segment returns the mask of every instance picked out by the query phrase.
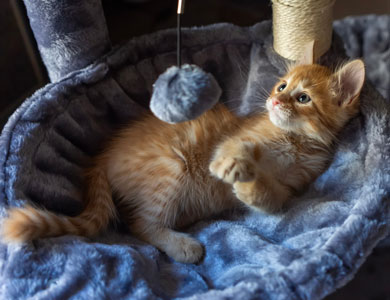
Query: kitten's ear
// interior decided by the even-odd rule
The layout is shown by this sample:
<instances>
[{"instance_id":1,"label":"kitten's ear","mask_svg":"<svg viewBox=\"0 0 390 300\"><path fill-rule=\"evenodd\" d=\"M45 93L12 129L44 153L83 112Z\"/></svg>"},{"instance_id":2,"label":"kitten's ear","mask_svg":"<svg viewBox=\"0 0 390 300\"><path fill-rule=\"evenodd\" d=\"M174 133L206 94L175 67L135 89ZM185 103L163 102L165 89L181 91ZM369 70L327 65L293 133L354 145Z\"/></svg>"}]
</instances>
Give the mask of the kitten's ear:
<instances>
[{"instance_id":1,"label":"kitten's ear","mask_svg":"<svg viewBox=\"0 0 390 300\"><path fill-rule=\"evenodd\" d=\"M359 59L350 62L345 65L341 68L334 74L339 93L340 93L340 98L339 105L349 105L357 99L363 86L365 77L365 67L363 61Z\"/></svg>"},{"instance_id":2,"label":"kitten's ear","mask_svg":"<svg viewBox=\"0 0 390 300\"><path fill-rule=\"evenodd\" d=\"M296 65L308 65L313 64L315 60L314 53L315 41L313 40L309 42L303 47L303 52L301 58L297 60Z\"/></svg>"}]
</instances>

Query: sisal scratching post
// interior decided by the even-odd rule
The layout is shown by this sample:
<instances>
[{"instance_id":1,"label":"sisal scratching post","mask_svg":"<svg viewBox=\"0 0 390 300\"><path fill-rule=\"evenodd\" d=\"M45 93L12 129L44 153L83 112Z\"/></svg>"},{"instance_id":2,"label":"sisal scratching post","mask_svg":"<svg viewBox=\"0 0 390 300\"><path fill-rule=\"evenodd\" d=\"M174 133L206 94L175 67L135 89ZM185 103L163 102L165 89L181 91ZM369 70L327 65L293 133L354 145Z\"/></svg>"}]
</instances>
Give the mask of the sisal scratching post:
<instances>
[{"instance_id":1,"label":"sisal scratching post","mask_svg":"<svg viewBox=\"0 0 390 300\"><path fill-rule=\"evenodd\" d=\"M315 53L317 59L330 48L332 37L333 7L335 0L272 0L273 6L273 26L274 48L277 53L282 56L291 60L297 60L301 56L304 45L311 41L316 40Z\"/></svg>"}]
</instances>

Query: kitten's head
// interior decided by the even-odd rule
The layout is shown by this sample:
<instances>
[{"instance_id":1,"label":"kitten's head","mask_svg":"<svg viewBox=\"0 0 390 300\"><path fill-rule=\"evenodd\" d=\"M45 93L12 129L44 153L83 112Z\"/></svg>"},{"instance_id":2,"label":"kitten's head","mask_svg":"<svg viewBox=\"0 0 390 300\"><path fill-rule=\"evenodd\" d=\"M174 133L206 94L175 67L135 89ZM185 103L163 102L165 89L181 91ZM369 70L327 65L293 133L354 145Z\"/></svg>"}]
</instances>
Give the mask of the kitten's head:
<instances>
[{"instance_id":1,"label":"kitten's head","mask_svg":"<svg viewBox=\"0 0 390 300\"><path fill-rule=\"evenodd\" d=\"M291 67L288 73L280 79L273 89L266 103L267 108L271 122L282 129L300 134L304 134L321 141L328 142L342 127L348 120L358 112L359 106L358 97L364 82L365 73L363 61L359 60L354 60L344 65L334 72L327 68L313 63L314 58L313 49L314 43L310 43L305 49L303 57L295 66Z\"/></svg>"}]
</instances>

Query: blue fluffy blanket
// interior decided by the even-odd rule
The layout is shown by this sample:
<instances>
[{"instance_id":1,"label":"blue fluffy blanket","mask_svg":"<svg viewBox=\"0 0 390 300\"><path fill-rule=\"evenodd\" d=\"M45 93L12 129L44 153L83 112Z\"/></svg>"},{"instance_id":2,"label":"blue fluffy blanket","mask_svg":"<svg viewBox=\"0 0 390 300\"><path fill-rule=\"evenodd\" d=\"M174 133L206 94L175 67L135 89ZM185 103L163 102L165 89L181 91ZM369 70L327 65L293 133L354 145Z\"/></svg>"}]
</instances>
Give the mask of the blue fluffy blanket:
<instances>
[{"instance_id":1,"label":"blue fluffy blanket","mask_svg":"<svg viewBox=\"0 0 390 300\"><path fill-rule=\"evenodd\" d=\"M327 171L282 213L273 215L243 211L230 211L190 226L187 231L205 245L206 257L197 265L176 263L152 246L144 243L117 228L92 239L70 236L39 240L23 246L0 244L0 299L165 299L169 298L210 299L320 299L349 281L377 243L390 232L390 103L368 84L363 89L361 114L348 125L339 137L340 141L333 160ZM71 215L81 211L83 186L82 169L98 151L102 141L117 127L129 121L147 107L153 83L159 74L175 62L175 32L165 31L133 40L113 51L92 65L38 91L15 112L4 129L0 141L0 219L5 216L7 206L22 206L27 201L37 202L51 210ZM223 91L222 100L241 114L248 113L262 99L257 96L262 88L269 89L281 73L283 60L272 51L271 22L263 22L247 29L225 24L184 31L184 61L198 64L216 77ZM347 51L351 55L366 56L365 49L376 42L374 52L381 56L382 78L376 77L377 67L368 73L377 86L385 82L379 92L388 97L389 71L383 70L389 62L389 17L367 17L356 20L350 19L336 24L337 31L346 36ZM336 36L331 51L322 59L326 65L343 53L342 45Z\"/></svg>"}]
</instances>

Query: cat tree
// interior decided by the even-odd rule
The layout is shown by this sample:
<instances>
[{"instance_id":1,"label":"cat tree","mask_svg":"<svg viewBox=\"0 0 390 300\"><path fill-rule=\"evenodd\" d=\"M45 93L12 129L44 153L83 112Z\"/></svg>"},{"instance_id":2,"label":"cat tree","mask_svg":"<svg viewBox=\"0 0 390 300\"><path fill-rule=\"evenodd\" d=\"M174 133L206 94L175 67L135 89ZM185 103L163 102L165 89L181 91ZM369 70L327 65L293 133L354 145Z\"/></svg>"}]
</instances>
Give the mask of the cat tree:
<instances>
[{"instance_id":1,"label":"cat tree","mask_svg":"<svg viewBox=\"0 0 390 300\"><path fill-rule=\"evenodd\" d=\"M69 3L67 8L64 3L63 9L56 9L58 4L53 0L47 1L42 9L42 0L38 1L24 0L30 20L30 24L34 33L43 60L47 68L51 81L56 81L72 71L86 66L111 49L111 45L100 0L93 0L84 2L80 1L73 5ZM333 15L332 11L335 0L272 0L273 8L273 26L274 48L277 53L286 58L293 60L298 59L301 52L301 46L315 39L317 58L329 49L332 39L332 29ZM67 35L69 26L73 32L72 36ZM78 20L83 22L79 28L75 25ZM89 26L84 26L87 19ZM62 26L55 26L58 22ZM62 39L65 35L68 39ZM45 12L50 10L50 14Z\"/></svg>"}]
</instances>

